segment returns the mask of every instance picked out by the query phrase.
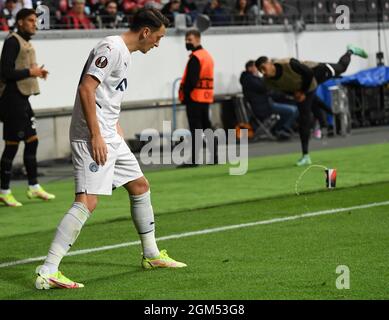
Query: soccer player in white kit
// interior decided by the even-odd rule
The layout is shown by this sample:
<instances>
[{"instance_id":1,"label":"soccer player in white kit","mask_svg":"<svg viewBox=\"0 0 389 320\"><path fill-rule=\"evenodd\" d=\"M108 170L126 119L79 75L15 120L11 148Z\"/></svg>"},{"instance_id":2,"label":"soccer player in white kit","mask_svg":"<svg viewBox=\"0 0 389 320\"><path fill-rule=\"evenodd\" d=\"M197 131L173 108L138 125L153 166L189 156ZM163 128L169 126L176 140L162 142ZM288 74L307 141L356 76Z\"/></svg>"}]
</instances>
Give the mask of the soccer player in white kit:
<instances>
[{"instance_id":1,"label":"soccer player in white kit","mask_svg":"<svg viewBox=\"0 0 389 320\"><path fill-rule=\"evenodd\" d=\"M139 234L143 251L142 265L143 269L164 268L177 268L186 267L186 264L174 260L168 256L166 250L159 251L155 239L154 216L150 198L149 184L143 174L135 157L123 139L123 133L118 122L121 102L127 85L127 70L131 62L131 53L139 50L144 54L154 47L158 47L160 39L164 36L169 22L157 9L142 9L135 14L130 30L119 36L109 36L100 41L91 52L83 70L76 97L70 129L70 137L75 177L75 201L58 226L47 256L43 265L38 267L35 285L37 289L63 288L80 288L84 286L65 277L58 269L59 264L77 238L83 226L97 205L98 195L112 195L112 188L123 186L129 192L132 219Z\"/></svg>"}]
</instances>

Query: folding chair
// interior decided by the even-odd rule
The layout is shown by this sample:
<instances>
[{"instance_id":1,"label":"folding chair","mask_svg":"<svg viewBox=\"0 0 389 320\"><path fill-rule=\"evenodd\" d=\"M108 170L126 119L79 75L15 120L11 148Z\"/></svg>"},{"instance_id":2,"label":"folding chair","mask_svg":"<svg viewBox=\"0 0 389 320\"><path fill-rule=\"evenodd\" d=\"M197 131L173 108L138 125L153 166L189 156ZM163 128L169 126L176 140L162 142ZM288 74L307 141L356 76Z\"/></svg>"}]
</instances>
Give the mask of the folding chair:
<instances>
[{"instance_id":1,"label":"folding chair","mask_svg":"<svg viewBox=\"0 0 389 320\"><path fill-rule=\"evenodd\" d=\"M257 141L261 139L265 139L276 140L276 138L271 132L272 127L276 124L279 119L278 115L272 115L263 121L258 118L255 114L253 110L251 105L243 95L239 95L236 97L237 101L237 107L242 111L237 111L244 115L244 119L249 123L253 123L256 127L253 137L253 141Z\"/></svg>"}]
</instances>

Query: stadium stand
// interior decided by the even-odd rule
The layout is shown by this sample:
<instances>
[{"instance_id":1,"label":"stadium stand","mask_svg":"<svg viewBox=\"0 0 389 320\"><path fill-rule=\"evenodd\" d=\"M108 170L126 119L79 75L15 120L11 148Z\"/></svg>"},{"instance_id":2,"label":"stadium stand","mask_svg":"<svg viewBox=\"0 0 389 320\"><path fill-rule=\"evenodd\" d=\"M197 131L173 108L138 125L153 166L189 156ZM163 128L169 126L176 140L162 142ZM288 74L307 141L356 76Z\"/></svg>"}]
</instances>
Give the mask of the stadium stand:
<instances>
[{"instance_id":1,"label":"stadium stand","mask_svg":"<svg viewBox=\"0 0 389 320\"><path fill-rule=\"evenodd\" d=\"M334 23L339 15L336 11L338 6L345 5L350 9L352 23L376 22L378 18L382 21L389 21L389 0L320 0L316 1L306 0L247 0L247 11L250 15L255 14L259 16L255 19L251 19L249 24L272 25L284 25L293 24L297 19L307 24L323 24ZM209 15L212 26L242 25L241 21L234 16L236 0L175 0L171 1L163 0L115 0L118 6L118 15L122 17L119 27L127 26L133 14L140 8L144 6L149 6L164 10L171 15L171 27L174 27L174 16L179 13L187 15L187 26L192 27L198 14L203 13ZM32 0L32 6L45 5L50 7L51 25L55 29L70 28L65 24L63 19L72 7L74 0L44 0L40 1ZM104 16L104 8L108 0L85 0L84 15L93 22L95 28L104 28L105 24L96 22L110 18ZM3 26L10 15L5 16L4 11L0 16ZM5 1L0 1L0 9L5 9ZM7 27L1 29L6 31Z\"/></svg>"}]
</instances>

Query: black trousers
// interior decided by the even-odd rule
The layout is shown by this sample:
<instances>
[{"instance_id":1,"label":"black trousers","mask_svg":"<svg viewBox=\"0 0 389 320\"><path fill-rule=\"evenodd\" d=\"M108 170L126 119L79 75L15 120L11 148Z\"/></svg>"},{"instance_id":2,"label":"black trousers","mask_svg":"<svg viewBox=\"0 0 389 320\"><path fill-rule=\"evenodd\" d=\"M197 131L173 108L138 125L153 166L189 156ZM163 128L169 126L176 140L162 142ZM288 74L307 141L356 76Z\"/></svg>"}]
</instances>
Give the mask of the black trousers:
<instances>
[{"instance_id":1,"label":"black trousers","mask_svg":"<svg viewBox=\"0 0 389 320\"><path fill-rule=\"evenodd\" d=\"M305 155L309 153L309 145L310 135L312 124L312 105L315 98L316 97L314 92L309 92L311 93L306 93L306 99L302 102L297 104L299 112L299 133L302 149L302 154Z\"/></svg>"},{"instance_id":2,"label":"black trousers","mask_svg":"<svg viewBox=\"0 0 389 320\"><path fill-rule=\"evenodd\" d=\"M319 84L320 84L332 78L338 77L345 72L350 64L352 52L346 52L339 60L337 63L320 63L317 67L313 68L314 76ZM327 127L328 125L326 118L326 114L332 114L332 110L325 105L316 95L312 104L312 111L314 115L318 120L321 128Z\"/></svg>"},{"instance_id":3,"label":"black trousers","mask_svg":"<svg viewBox=\"0 0 389 320\"><path fill-rule=\"evenodd\" d=\"M312 69L314 73L314 75L318 83L319 84L320 84L332 78L337 77L338 77L346 71L351 61L351 57L352 53L348 52L346 52L339 60L337 63L320 63L319 65Z\"/></svg>"},{"instance_id":4,"label":"black trousers","mask_svg":"<svg viewBox=\"0 0 389 320\"><path fill-rule=\"evenodd\" d=\"M201 129L203 130L208 129L212 129L211 123L209 117L209 104L190 101L186 103L186 109L189 126L192 138L192 146L191 159L186 163L191 164L197 164L199 155L196 151L196 143L198 147L198 151L203 142L201 138L200 142L199 140L194 138L196 137L195 132L196 129ZM214 150L212 150L214 155L214 162L217 163L217 141L215 138L214 145ZM209 145L208 141L206 145Z\"/></svg>"},{"instance_id":5,"label":"black trousers","mask_svg":"<svg viewBox=\"0 0 389 320\"><path fill-rule=\"evenodd\" d=\"M0 99L0 116L3 123L3 138L5 141L5 146L1 157L0 166L0 171L1 189L9 189L11 177L13 161L18 149L19 142L24 140L25 144L23 159L27 173L29 185L33 185L38 183L37 178L37 163L36 156L38 144L36 128L34 114L27 96L22 95L17 89L15 85L11 85L6 87L5 91Z\"/></svg>"},{"instance_id":6,"label":"black trousers","mask_svg":"<svg viewBox=\"0 0 389 320\"><path fill-rule=\"evenodd\" d=\"M33 136L37 135L36 128L35 117L29 101L29 97L21 94L17 89L12 86L7 86L0 100L0 113L1 121L3 121L3 139L6 141L12 141L16 142L26 140Z\"/></svg>"}]
</instances>

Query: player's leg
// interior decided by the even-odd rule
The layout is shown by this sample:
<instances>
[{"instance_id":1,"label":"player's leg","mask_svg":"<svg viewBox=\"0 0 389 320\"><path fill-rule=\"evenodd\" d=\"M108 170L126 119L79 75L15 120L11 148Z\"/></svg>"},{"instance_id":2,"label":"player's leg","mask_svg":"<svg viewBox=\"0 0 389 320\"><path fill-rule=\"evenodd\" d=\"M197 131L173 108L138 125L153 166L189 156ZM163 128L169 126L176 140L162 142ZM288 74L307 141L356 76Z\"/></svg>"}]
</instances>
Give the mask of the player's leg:
<instances>
[{"instance_id":1,"label":"player's leg","mask_svg":"<svg viewBox=\"0 0 389 320\"><path fill-rule=\"evenodd\" d=\"M316 121L318 121L320 127L315 127L316 126L316 122L315 120L314 126L314 132L313 136L317 139L321 139L322 137L322 131L326 129L328 125L326 118L326 114L324 112L320 107L318 102L319 98L315 95L314 102L313 100L312 107L312 112Z\"/></svg>"},{"instance_id":2,"label":"player's leg","mask_svg":"<svg viewBox=\"0 0 389 320\"><path fill-rule=\"evenodd\" d=\"M83 226L97 205L97 195L88 195L83 193L76 195L75 200L71 207L62 219L57 227L55 235L48 252L47 256L43 265L38 267L37 270L38 276L35 284L37 289L63 288L67 288L71 289L84 287L84 285L73 281L65 277L59 270L59 266L63 257L67 254L79 235Z\"/></svg>"},{"instance_id":3,"label":"player's leg","mask_svg":"<svg viewBox=\"0 0 389 320\"><path fill-rule=\"evenodd\" d=\"M300 138L302 149L302 158L297 162L296 166L303 166L312 164L309 154L309 147L310 133L312 122L312 104L314 96L314 92L306 94L306 99L302 103L298 103L299 117L299 130Z\"/></svg>"},{"instance_id":4,"label":"player's leg","mask_svg":"<svg viewBox=\"0 0 389 320\"><path fill-rule=\"evenodd\" d=\"M130 200L132 220L139 235L141 242L143 255L149 258L159 256L159 251L155 239L155 225L153 209L151 204L151 200L149 186L147 179L145 177L141 177L124 185L124 187L128 192Z\"/></svg>"},{"instance_id":5,"label":"player's leg","mask_svg":"<svg viewBox=\"0 0 389 320\"><path fill-rule=\"evenodd\" d=\"M341 56L337 63L321 63L312 69L316 80L320 84L332 78L339 77L345 72L346 72L351 62L351 56L354 54L352 50L347 50L347 52Z\"/></svg>"},{"instance_id":6,"label":"player's leg","mask_svg":"<svg viewBox=\"0 0 389 320\"><path fill-rule=\"evenodd\" d=\"M334 63L326 64L327 68L331 69L332 77L337 77L341 76L344 72L346 72L351 62L352 51L348 50L339 60L337 63Z\"/></svg>"},{"instance_id":7,"label":"player's leg","mask_svg":"<svg viewBox=\"0 0 389 320\"><path fill-rule=\"evenodd\" d=\"M50 200L55 199L55 195L49 193L45 191L41 185L39 185L37 177L37 162L36 157L38 145L38 138L35 131L35 134L33 134L25 140L25 146L24 150L23 159L27 174L29 188L28 186L27 194L28 198L32 199L33 198L38 198L44 200Z\"/></svg>"},{"instance_id":8,"label":"player's leg","mask_svg":"<svg viewBox=\"0 0 389 320\"><path fill-rule=\"evenodd\" d=\"M347 50L351 52L351 53L367 60L368 56L367 52L363 49L354 45L350 44L347 46Z\"/></svg>"},{"instance_id":9,"label":"player's leg","mask_svg":"<svg viewBox=\"0 0 389 320\"><path fill-rule=\"evenodd\" d=\"M353 45L348 45L347 50L347 52L343 55L342 55L337 63L333 63L327 64L328 69L333 69L333 73L334 73L333 77L338 77L344 73L345 72L346 72L351 62L351 59L352 55L356 55L366 59L368 56L366 52L361 48L357 47Z\"/></svg>"},{"instance_id":10,"label":"player's leg","mask_svg":"<svg viewBox=\"0 0 389 320\"><path fill-rule=\"evenodd\" d=\"M1 185L0 196L0 200L8 206L22 206L22 204L15 199L10 188L10 184L12 171L13 162L18 150L19 142L24 138L24 132L25 120L14 112L8 112L8 110L4 117L3 130L3 137L5 145L1 159L0 170ZM18 110L19 101L16 101L15 104L6 99L5 103L6 107L11 106ZM14 109L10 108L8 109L13 110Z\"/></svg>"},{"instance_id":11,"label":"player's leg","mask_svg":"<svg viewBox=\"0 0 389 320\"><path fill-rule=\"evenodd\" d=\"M107 161L104 166L98 166L91 157L90 146L87 142L71 142L72 158L75 172L76 194L75 200L71 207L58 225L56 232L43 266L37 268L38 276L35 284L38 289L63 288L81 288L83 285L70 280L62 275L58 268L62 259L70 249L80 233L83 226L97 205L98 195L110 195L112 192L114 165L116 158L116 153L112 146L108 145L108 156Z\"/></svg>"},{"instance_id":12,"label":"player's leg","mask_svg":"<svg viewBox=\"0 0 389 320\"><path fill-rule=\"evenodd\" d=\"M212 125L210 119L210 111L209 104L202 104L201 109L201 126L202 130L209 129L213 130ZM213 141L206 141L208 147L211 154L211 159L210 157L211 163L209 164L218 164L218 138L214 137ZM205 136L205 140L209 137ZM213 148L211 149L212 144Z\"/></svg>"},{"instance_id":13,"label":"player's leg","mask_svg":"<svg viewBox=\"0 0 389 320\"><path fill-rule=\"evenodd\" d=\"M176 261L169 257L166 250L159 251L155 237L155 223L153 210L151 200L149 186L147 179L144 176L142 177L123 185L128 191L131 203L131 216L141 241L143 258L142 259L142 266L144 269L165 268L177 268L186 267L186 264Z\"/></svg>"},{"instance_id":14,"label":"player's leg","mask_svg":"<svg viewBox=\"0 0 389 320\"><path fill-rule=\"evenodd\" d=\"M17 152L19 144L19 141L14 141L6 140L4 150L1 158L0 169L1 184L0 197L0 201L1 201L8 206L16 207L17 206L22 206L22 204L16 200L12 194L10 187L10 182L11 178L12 168L13 161Z\"/></svg>"},{"instance_id":15,"label":"player's leg","mask_svg":"<svg viewBox=\"0 0 389 320\"><path fill-rule=\"evenodd\" d=\"M115 169L113 186L116 188L122 186L127 190L130 199L131 213L132 219L141 241L143 257L142 260L142 266L146 269L165 267L185 267L186 265L172 259L167 255L166 250L159 251L155 237L155 224L153 208L151 202L150 190L148 181L144 176L135 157L123 140L118 150L118 156L115 165Z\"/></svg>"},{"instance_id":16,"label":"player's leg","mask_svg":"<svg viewBox=\"0 0 389 320\"><path fill-rule=\"evenodd\" d=\"M202 127L202 113L200 107L197 103L193 102L188 102L186 105L186 109L188 122L192 140L191 151L192 149L191 155L191 159L184 164L179 167L197 166L198 164L197 163L199 155L196 151L196 149L199 150L199 148L196 148L196 144L199 145L203 142L197 141L196 142L195 135L195 129L201 129Z\"/></svg>"},{"instance_id":17,"label":"player's leg","mask_svg":"<svg viewBox=\"0 0 389 320\"><path fill-rule=\"evenodd\" d=\"M24 110L26 110L25 126L23 127L25 147L24 150L23 159L27 174L28 180L28 186L27 195L30 199L34 198L38 198L44 200L52 200L56 196L47 192L38 184L37 173L37 162L36 158L38 145L38 138L36 130L36 123L34 113L28 100L29 99L24 99Z\"/></svg>"}]
</instances>

